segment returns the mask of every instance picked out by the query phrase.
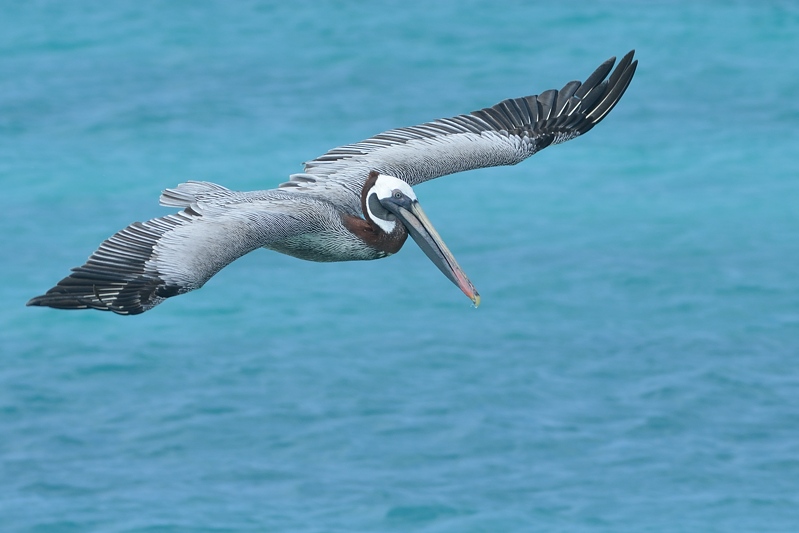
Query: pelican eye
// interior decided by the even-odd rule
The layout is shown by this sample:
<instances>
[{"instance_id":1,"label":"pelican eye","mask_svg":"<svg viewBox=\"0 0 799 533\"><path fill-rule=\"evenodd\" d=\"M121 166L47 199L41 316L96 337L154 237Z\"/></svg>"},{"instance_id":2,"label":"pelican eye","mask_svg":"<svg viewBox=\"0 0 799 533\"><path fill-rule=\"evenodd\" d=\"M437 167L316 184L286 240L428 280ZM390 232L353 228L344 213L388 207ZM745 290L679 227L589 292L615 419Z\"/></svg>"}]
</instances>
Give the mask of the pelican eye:
<instances>
[{"instance_id":1,"label":"pelican eye","mask_svg":"<svg viewBox=\"0 0 799 533\"><path fill-rule=\"evenodd\" d=\"M393 197L398 200L403 198L403 193L399 190L395 190L393 193Z\"/></svg>"}]
</instances>

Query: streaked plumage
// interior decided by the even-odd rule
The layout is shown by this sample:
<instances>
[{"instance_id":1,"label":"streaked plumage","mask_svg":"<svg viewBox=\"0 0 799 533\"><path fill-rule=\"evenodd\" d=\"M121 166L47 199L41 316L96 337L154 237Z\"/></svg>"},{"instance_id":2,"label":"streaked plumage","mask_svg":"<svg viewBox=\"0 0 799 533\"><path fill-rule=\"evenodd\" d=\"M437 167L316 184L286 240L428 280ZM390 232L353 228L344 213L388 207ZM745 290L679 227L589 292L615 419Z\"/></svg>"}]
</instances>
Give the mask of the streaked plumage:
<instances>
[{"instance_id":1,"label":"streaked plumage","mask_svg":"<svg viewBox=\"0 0 799 533\"><path fill-rule=\"evenodd\" d=\"M483 167L516 164L549 145L565 142L588 131L608 114L627 89L637 66L631 50L611 73L616 58L609 59L582 83L573 81L558 90L549 90L539 95L505 100L490 108L410 127L390 130L360 142L336 148L305 164L304 173L293 175L276 189L240 193L212 183L191 181L164 191L159 201L163 206L184 208L179 212L128 226L102 243L85 264L77 268L44 295L33 298L27 304L68 309L90 308L138 315L169 297L197 289L228 263L257 248L266 248L307 260L320 261L364 260L381 258L397 251L410 233L442 271L477 303L479 297L420 210L412 189L393 180L392 176L411 186L445 175ZM382 219L366 209L369 204L386 217Z\"/></svg>"}]
</instances>

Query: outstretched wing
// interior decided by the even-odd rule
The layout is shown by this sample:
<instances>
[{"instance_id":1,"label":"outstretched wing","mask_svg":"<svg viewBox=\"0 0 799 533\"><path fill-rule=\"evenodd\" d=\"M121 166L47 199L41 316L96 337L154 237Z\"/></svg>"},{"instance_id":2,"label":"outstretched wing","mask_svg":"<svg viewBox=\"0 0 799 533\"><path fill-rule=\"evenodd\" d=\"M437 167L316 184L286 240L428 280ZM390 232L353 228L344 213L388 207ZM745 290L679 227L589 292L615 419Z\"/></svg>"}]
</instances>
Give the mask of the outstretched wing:
<instances>
[{"instance_id":1,"label":"outstretched wing","mask_svg":"<svg viewBox=\"0 0 799 533\"><path fill-rule=\"evenodd\" d=\"M450 118L437 120L416 126L390 130L360 142L336 148L305 164L305 173L291 175L290 181L282 184L283 188L293 187L303 191L314 192L322 186L328 195L337 186L358 198L366 178L371 170L396 176L413 185L448 174L484 167L516 164L544 148L576 137L590 130L608 114L625 92L635 72L637 65L631 50L611 73L616 57L603 62L584 82L572 81L559 90L549 90L539 95L505 100L491 107Z\"/></svg>"},{"instance_id":2,"label":"outstretched wing","mask_svg":"<svg viewBox=\"0 0 799 533\"><path fill-rule=\"evenodd\" d=\"M74 268L71 274L43 295L31 299L27 305L51 307L65 309L87 309L109 310L119 314L138 314L150 309L168 297L185 293L198 288L230 262L253 250L306 230L307 218L295 216L304 202L293 194L280 191L235 192L214 184L202 182L188 182L161 194L161 205L186 208L181 212L142 222L135 222L104 241L82 266Z\"/></svg>"}]
</instances>

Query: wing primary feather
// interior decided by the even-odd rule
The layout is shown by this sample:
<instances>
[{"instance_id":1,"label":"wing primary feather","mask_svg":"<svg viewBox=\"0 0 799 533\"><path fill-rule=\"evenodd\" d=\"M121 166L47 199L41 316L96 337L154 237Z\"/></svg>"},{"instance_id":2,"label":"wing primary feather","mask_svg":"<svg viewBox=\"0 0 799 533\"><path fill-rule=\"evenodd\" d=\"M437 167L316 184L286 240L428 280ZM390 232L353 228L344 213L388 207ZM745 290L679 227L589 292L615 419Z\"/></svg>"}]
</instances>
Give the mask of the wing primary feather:
<instances>
[{"instance_id":1,"label":"wing primary feather","mask_svg":"<svg viewBox=\"0 0 799 533\"><path fill-rule=\"evenodd\" d=\"M573 94L579 98L584 98L586 94L594 88L598 84L605 79L615 63L617 57L613 56L604 62L585 80L580 88Z\"/></svg>"},{"instance_id":2,"label":"wing primary feather","mask_svg":"<svg viewBox=\"0 0 799 533\"><path fill-rule=\"evenodd\" d=\"M557 95L557 91L553 89L545 91L538 96L538 101L542 108L542 116L539 121L546 121L552 116L552 112Z\"/></svg>"},{"instance_id":3,"label":"wing primary feather","mask_svg":"<svg viewBox=\"0 0 799 533\"><path fill-rule=\"evenodd\" d=\"M534 122L530 112L529 106L524 98L515 98L510 101L517 111L517 112L521 118L523 124L533 124Z\"/></svg>"},{"instance_id":4,"label":"wing primary feather","mask_svg":"<svg viewBox=\"0 0 799 533\"><path fill-rule=\"evenodd\" d=\"M513 130L518 130L530 124L523 117L521 112L516 105L515 99L509 99L502 102L502 107L505 113L510 118Z\"/></svg>"},{"instance_id":5,"label":"wing primary feather","mask_svg":"<svg viewBox=\"0 0 799 533\"><path fill-rule=\"evenodd\" d=\"M633 55L632 51L626 54L621 60L614 71L610 76L608 82L610 87L615 87L631 62Z\"/></svg>"},{"instance_id":6,"label":"wing primary feather","mask_svg":"<svg viewBox=\"0 0 799 533\"><path fill-rule=\"evenodd\" d=\"M584 113L588 113L604 95L608 86L607 80L604 80L592 89L582 100L581 109Z\"/></svg>"},{"instance_id":7,"label":"wing primary feather","mask_svg":"<svg viewBox=\"0 0 799 533\"><path fill-rule=\"evenodd\" d=\"M629 65L618 77L615 84L606 96L588 116L592 120L592 124L596 124L606 116L618 102L628 87L637 67L637 60Z\"/></svg>"},{"instance_id":8,"label":"wing primary feather","mask_svg":"<svg viewBox=\"0 0 799 533\"><path fill-rule=\"evenodd\" d=\"M541 119L542 110L537 95L533 95L524 98L524 100L527 105L531 118L531 124L537 124Z\"/></svg>"},{"instance_id":9,"label":"wing primary feather","mask_svg":"<svg viewBox=\"0 0 799 533\"><path fill-rule=\"evenodd\" d=\"M555 114L560 115L577 89L581 86L581 82L577 81L572 81L568 83L558 92L555 107Z\"/></svg>"}]
</instances>

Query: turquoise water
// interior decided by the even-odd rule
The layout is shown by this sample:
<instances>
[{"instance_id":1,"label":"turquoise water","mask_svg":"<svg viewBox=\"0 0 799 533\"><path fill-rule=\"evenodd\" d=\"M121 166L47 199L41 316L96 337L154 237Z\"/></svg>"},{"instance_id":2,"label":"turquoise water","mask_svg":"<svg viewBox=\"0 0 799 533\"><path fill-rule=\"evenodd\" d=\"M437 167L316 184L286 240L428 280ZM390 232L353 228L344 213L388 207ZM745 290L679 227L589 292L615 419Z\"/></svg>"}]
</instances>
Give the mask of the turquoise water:
<instances>
[{"instance_id":1,"label":"turquoise water","mask_svg":"<svg viewBox=\"0 0 799 533\"><path fill-rule=\"evenodd\" d=\"M544 2L232 3L43 1L5 4L0 22L0 182L3 186L0 360L0 530L12 532L552 532L787 532L799 529L799 180L795 155L799 144L799 9L794 2ZM478 311L411 243L393 258L365 263L313 264L268 252L256 252L229 266L203 288L135 317L23 307L84 261L103 239L129 223L167 213L156 204L160 191L187 179L210 180L241 190L272 188L323 151L395 127L461 113L584 78L605 58L636 48L640 68L622 102L596 130L513 167L488 169L444 178L417 187L422 205L484 298Z\"/></svg>"}]
</instances>

